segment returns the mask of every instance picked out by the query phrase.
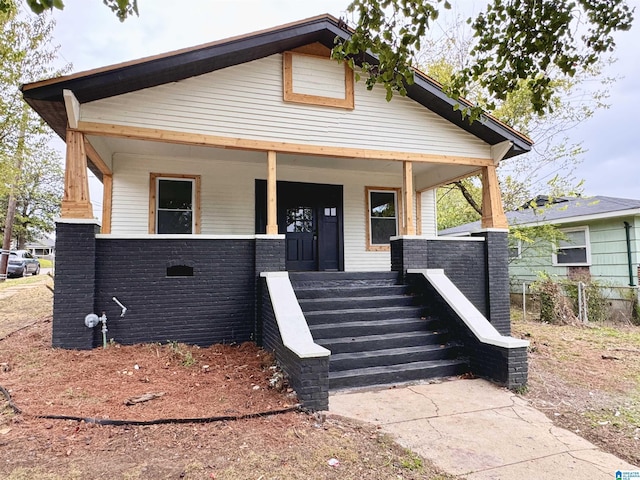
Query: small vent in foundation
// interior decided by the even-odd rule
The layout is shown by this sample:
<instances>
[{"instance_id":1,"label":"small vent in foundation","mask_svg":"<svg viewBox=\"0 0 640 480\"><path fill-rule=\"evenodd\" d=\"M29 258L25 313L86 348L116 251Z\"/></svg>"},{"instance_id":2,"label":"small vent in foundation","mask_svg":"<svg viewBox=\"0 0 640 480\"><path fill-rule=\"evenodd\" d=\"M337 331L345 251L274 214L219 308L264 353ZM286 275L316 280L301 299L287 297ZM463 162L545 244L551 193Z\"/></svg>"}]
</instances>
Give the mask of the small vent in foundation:
<instances>
[{"instance_id":1,"label":"small vent in foundation","mask_svg":"<svg viewBox=\"0 0 640 480\"><path fill-rule=\"evenodd\" d=\"M193 276L193 267L186 265L176 265L167 267L167 274L166 272L167 277L182 277Z\"/></svg>"}]
</instances>

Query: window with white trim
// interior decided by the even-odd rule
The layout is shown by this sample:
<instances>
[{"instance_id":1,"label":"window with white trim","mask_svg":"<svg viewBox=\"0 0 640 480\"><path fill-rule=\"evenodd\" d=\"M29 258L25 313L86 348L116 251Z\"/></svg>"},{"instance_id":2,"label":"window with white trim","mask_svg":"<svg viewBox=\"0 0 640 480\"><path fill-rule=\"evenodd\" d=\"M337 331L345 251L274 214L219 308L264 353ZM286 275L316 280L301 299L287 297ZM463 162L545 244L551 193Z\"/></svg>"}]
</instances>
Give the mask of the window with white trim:
<instances>
[{"instance_id":1,"label":"window with white trim","mask_svg":"<svg viewBox=\"0 0 640 480\"><path fill-rule=\"evenodd\" d=\"M389 249L390 237L398 235L398 209L397 207L398 193L397 189L389 188L373 188L367 187L367 220L368 218L367 247L370 250L384 250Z\"/></svg>"},{"instance_id":2,"label":"window with white trim","mask_svg":"<svg viewBox=\"0 0 640 480\"><path fill-rule=\"evenodd\" d=\"M589 231L587 226L583 227L568 229L560 229L565 238L558 241L553 258L553 265L581 266L590 265L591 261L590 256L590 252Z\"/></svg>"},{"instance_id":3,"label":"window with white trim","mask_svg":"<svg viewBox=\"0 0 640 480\"><path fill-rule=\"evenodd\" d=\"M200 180L199 176L187 175L167 175L151 173L150 212L149 232L160 234L186 234L199 233L199 190Z\"/></svg>"},{"instance_id":4,"label":"window with white trim","mask_svg":"<svg viewBox=\"0 0 640 480\"><path fill-rule=\"evenodd\" d=\"M509 238L508 251L508 256L509 260L520 259L522 254L522 241L519 239L515 239Z\"/></svg>"}]
</instances>

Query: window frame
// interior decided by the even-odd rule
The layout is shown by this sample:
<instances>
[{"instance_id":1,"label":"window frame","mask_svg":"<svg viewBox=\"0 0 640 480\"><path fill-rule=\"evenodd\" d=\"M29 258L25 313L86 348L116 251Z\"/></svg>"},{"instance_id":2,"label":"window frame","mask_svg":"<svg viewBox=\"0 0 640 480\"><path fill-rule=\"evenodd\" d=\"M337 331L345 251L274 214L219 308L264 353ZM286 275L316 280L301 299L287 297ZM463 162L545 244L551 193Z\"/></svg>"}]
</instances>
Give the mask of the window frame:
<instances>
[{"instance_id":1,"label":"window frame","mask_svg":"<svg viewBox=\"0 0 640 480\"><path fill-rule=\"evenodd\" d=\"M585 245L574 245L565 247L561 247L557 244L553 244L552 262L553 266L557 266L561 267L565 266L569 267L574 266L591 266L591 252L590 247L589 226L582 226L580 227L564 228L559 230L564 234L574 232L584 232L585 238ZM572 249L577 249L579 248L585 248L585 262L572 262L564 263L558 262L558 252L563 250Z\"/></svg>"},{"instance_id":2,"label":"window frame","mask_svg":"<svg viewBox=\"0 0 640 480\"><path fill-rule=\"evenodd\" d=\"M200 175L180 174L150 173L149 202L149 226L148 228L149 234L157 235L157 207L158 197L157 193L159 180L191 181L193 185L192 194L192 233L186 235L200 234L201 215L200 200L200 194L201 186Z\"/></svg>"},{"instance_id":3,"label":"window frame","mask_svg":"<svg viewBox=\"0 0 640 480\"><path fill-rule=\"evenodd\" d=\"M355 109L354 78L354 71L344 60L344 71L345 93L344 98L324 97L326 96L298 93L294 91L293 82L293 63L296 56L301 57L306 56L313 57L329 61L335 61L328 56L324 56L298 51L288 51L283 53L283 101L287 102L339 108L350 110Z\"/></svg>"},{"instance_id":4,"label":"window frame","mask_svg":"<svg viewBox=\"0 0 640 480\"><path fill-rule=\"evenodd\" d=\"M516 239L515 243L508 243L508 261L510 261L522 259L522 240L520 239ZM515 255L510 254L513 251L515 251Z\"/></svg>"},{"instance_id":5,"label":"window frame","mask_svg":"<svg viewBox=\"0 0 640 480\"><path fill-rule=\"evenodd\" d=\"M401 218L403 218L402 204L401 199L401 188L389 187L377 187L365 186L365 207L366 229L365 235L366 237L366 251L390 251L390 244L374 244L372 241L372 233L371 228L372 224L371 207L371 193L394 193L395 205L396 235L400 235L401 227Z\"/></svg>"}]
</instances>

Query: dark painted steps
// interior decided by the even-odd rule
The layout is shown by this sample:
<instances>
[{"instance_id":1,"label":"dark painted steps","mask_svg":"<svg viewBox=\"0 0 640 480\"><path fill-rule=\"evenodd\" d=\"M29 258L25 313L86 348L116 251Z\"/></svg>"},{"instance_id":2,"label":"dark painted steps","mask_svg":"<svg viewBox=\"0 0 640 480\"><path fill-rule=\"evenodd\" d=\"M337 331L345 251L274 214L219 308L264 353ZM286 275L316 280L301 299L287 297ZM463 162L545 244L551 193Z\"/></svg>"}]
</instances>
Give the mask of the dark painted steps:
<instances>
[{"instance_id":1,"label":"dark painted steps","mask_svg":"<svg viewBox=\"0 0 640 480\"><path fill-rule=\"evenodd\" d=\"M329 349L332 353L343 353L369 351L379 349L408 347L438 343L440 344L449 340L448 332L415 331L408 334L407 332L367 335L322 339L315 339L316 343Z\"/></svg>"},{"instance_id":2,"label":"dark painted steps","mask_svg":"<svg viewBox=\"0 0 640 480\"><path fill-rule=\"evenodd\" d=\"M356 386L366 386L388 384L406 382L432 378L460 375L468 371L468 365L466 361L458 359L447 360L427 361L404 364L372 367L339 371L329 371L329 377L330 389L350 388Z\"/></svg>"},{"instance_id":3,"label":"dark painted steps","mask_svg":"<svg viewBox=\"0 0 640 480\"><path fill-rule=\"evenodd\" d=\"M331 351L329 379L331 389L367 386L455 375L468 371L467 361L460 357L462 349L439 318L425 315L425 307L417 305L407 286L398 284L398 275L394 272L364 272L360 273L330 272L290 272L290 278L314 340Z\"/></svg>"},{"instance_id":4,"label":"dark painted steps","mask_svg":"<svg viewBox=\"0 0 640 480\"><path fill-rule=\"evenodd\" d=\"M324 288L358 286L393 285L398 284L398 276L397 272L351 272L347 273L343 272L290 272L289 277L294 287L316 287L320 285Z\"/></svg>"},{"instance_id":5,"label":"dark painted steps","mask_svg":"<svg viewBox=\"0 0 640 480\"><path fill-rule=\"evenodd\" d=\"M392 319L352 321L348 321L337 323L327 323L310 325L311 334L315 337L325 339L361 335L366 331L368 335L391 333L412 332L427 330L437 331L440 324L437 320L418 318L390 318Z\"/></svg>"},{"instance_id":6,"label":"dark painted steps","mask_svg":"<svg viewBox=\"0 0 640 480\"><path fill-rule=\"evenodd\" d=\"M346 309L368 309L386 307L394 307L411 306L414 301L413 297L404 295L379 295L375 296L362 296L352 297L330 298L299 299L299 303L304 312L321 311L332 311ZM349 292L342 292L343 295Z\"/></svg>"},{"instance_id":7,"label":"dark painted steps","mask_svg":"<svg viewBox=\"0 0 640 480\"><path fill-rule=\"evenodd\" d=\"M332 354L330 360L332 370L337 371L342 371L352 369L359 369L378 366L404 364L427 361L457 359L461 349L460 345L454 342L450 342L446 344L421 345L410 347L397 348L351 353L344 353Z\"/></svg>"},{"instance_id":8,"label":"dark painted steps","mask_svg":"<svg viewBox=\"0 0 640 480\"><path fill-rule=\"evenodd\" d=\"M302 308L309 325L334 322L339 323L352 320L378 320L396 317L401 317L412 318L421 317L424 309L422 306L402 306L398 307L360 308L318 311L306 311Z\"/></svg>"},{"instance_id":9,"label":"dark painted steps","mask_svg":"<svg viewBox=\"0 0 640 480\"><path fill-rule=\"evenodd\" d=\"M360 284L355 286L346 286L330 288L324 287L320 289L316 287L296 287L296 296L300 299L331 298L347 297L351 298L358 297L369 297L377 295L405 295L408 291L407 285L375 285L373 286Z\"/></svg>"}]
</instances>

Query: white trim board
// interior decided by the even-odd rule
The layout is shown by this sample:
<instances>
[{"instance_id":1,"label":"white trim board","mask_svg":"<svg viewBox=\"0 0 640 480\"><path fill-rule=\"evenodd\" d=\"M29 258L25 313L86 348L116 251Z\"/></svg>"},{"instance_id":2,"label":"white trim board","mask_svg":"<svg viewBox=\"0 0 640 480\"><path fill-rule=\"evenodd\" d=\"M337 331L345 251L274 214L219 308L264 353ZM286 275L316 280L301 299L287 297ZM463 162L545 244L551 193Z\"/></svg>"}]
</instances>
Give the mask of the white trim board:
<instances>
[{"instance_id":1,"label":"white trim board","mask_svg":"<svg viewBox=\"0 0 640 480\"><path fill-rule=\"evenodd\" d=\"M444 273L444 269L408 269L406 273L413 274L419 274L423 275L453 309L480 342L487 344L509 349L514 348L529 347L529 341L501 335L495 328L462 293L451 281Z\"/></svg>"}]
</instances>

